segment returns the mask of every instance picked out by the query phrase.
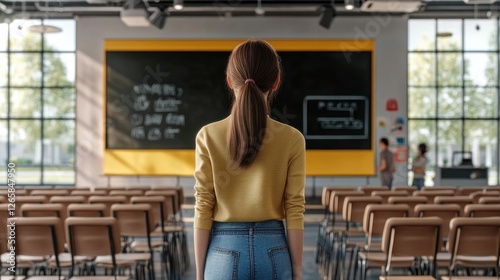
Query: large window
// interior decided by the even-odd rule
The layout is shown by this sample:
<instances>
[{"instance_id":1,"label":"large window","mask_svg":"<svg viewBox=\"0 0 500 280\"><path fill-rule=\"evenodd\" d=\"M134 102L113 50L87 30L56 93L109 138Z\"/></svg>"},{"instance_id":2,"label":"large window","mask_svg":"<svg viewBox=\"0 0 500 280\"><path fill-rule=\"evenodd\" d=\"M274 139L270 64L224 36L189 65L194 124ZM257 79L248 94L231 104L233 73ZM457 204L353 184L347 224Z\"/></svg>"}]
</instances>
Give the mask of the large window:
<instances>
[{"instance_id":1,"label":"large window","mask_svg":"<svg viewBox=\"0 0 500 280\"><path fill-rule=\"evenodd\" d=\"M408 102L410 160L416 156L418 143L425 142L429 147L428 159L430 163L427 170L426 185L432 185L436 167L452 166L452 156L454 151L470 151L473 155L472 161L475 166L485 166L489 168L489 185L499 184L499 70L499 20L449 19L409 20L408 67ZM413 176L410 171L410 181Z\"/></svg>"},{"instance_id":2,"label":"large window","mask_svg":"<svg viewBox=\"0 0 500 280\"><path fill-rule=\"evenodd\" d=\"M9 24L0 24L0 185L6 183L6 165L11 162L16 164L17 185L55 185L74 184L75 180L75 83L75 20L17 20ZM29 26L41 24L56 26L63 30L59 33L30 33Z\"/></svg>"}]
</instances>

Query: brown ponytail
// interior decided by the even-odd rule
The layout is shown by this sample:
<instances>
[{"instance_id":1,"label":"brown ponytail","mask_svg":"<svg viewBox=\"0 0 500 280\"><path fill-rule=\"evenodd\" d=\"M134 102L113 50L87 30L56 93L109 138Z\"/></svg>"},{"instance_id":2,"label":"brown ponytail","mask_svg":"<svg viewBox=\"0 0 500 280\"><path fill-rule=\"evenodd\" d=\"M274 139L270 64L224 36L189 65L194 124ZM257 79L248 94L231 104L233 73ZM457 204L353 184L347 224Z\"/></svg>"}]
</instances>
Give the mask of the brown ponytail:
<instances>
[{"instance_id":1,"label":"brown ponytail","mask_svg":"<svg viewBox=\"0 0 500 280\"><path fill-rule=\"evenodd\" d=\"M235 96L233 103L228 134L229 152L234 163L239 167L244 168L250 166L255 159L260 149L266 131L267 121L267 116L269 113L269 102L280 79L281 70L279 57L274 49L267 42L259 40L250 40L241 44L234 49L230 56L226 72L230 82L230 86L234 90Z\"/></svg>"}]
</instances>

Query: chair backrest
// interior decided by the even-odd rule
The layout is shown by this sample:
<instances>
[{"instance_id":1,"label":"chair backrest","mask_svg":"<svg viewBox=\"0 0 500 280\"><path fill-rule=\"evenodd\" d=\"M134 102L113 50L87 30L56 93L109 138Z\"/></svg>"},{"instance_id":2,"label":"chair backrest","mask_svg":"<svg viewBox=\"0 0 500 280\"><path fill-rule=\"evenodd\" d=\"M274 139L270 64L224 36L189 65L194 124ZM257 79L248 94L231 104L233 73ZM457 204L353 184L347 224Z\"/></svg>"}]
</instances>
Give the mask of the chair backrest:
<instances>
[{"instance_id":1,"label":"chair backrest","mask_svg":"<svg viewBox=\"0 0 500 280\"><path fill-rule=\"evenodd\" d=\"M90 189L94 192L98 191L99 192L104 192L106 196L107 195L108 195L110 191L110 187L104 186L96 186Z\"/></svg>"},{"instance_id":2,"label":"chair backrest","mask_svg":"<svg viewBox=\"0 0 500 280\"><path fill-rule=\"evenodd\" d=\"M427 218L390 218L386 221L383 233L382 242L382 251L386 253L386 263L385 270L387 274L390 268L392 257L412 257L416 258L425 257L431 257L435 261L436 255L440 247L440 227L442 223L442 219L435 217Z\"/></svg>"},{"instance_id":3,"label":"chair backrest","mask_svg":"<svg viewBox=\"0 0 500 280\"><path fill-rule=\"evenodd\" d=\"M388 199L391 197L407 197L408 195L409 194L405 191L375 191L370 195L374 196L378 196L382 198L383 199L383 203L386 204L388 203Z\"/></svg>"},{"instance_id":4,"label":"chair backrest","mask_svg":"<svg viewBox=\"0 0 500 280\"><path fill-rule=\"evenodd\" d=\"M497 265L499 261L498 257L500 253L500 217L486 218L475 218L461 217L452 219L450 223L450 229L447 246L448 252L451 252L451 271L454 267L457 256L469 256L473 257L492 256L496 257Z\"/></svg>"},{"instance_id":5,"label":"chair backrest","mask_svg":"<svg viewBox=\"0 0 500 280\"><path fill-rule=\"evenodd\" d=\"M18 255L37 256L45 256L57 255L60 253L64 252L65 236L62 221L57 217L20 217L8 219L15 223L16 239L16 252Z\"/></svg>"},{"instance_id":6,"label":"chair backrest","mask_svg":"<svg viewBox=\"0 0 500 280\"><path fill-rule=\"evenodd\" d=\"M57 203L62 205L63 207L63 212L61 218L62 222L63 221L67 218L68 214L68 206L71 204L82 204L87 202L87 198L83 196L73 196L67 195L69 196L52 196L49 201L51 203Z\"/></svg>"},{"instance_id":7,"label":"chair backrest","mask_svg":"<svg viewBox=\"0 0 500 280\"><path fill-rule=\"evenodd\" d=\"M7 244L7 239L9 235L8 227L8 223L7 221L10 216L11 218L11 215L9 215L9 211L13 209L6 203L3 204L0 204L0 254L2 254L8 251Z\"/></svg>"},{"instance_id":8,"label":"chair backrest","mask_svg":"<svg viewBox=\"0 0 500 280\"><path fill-rule=\"evenodd\" d=\"M50 197L55 196L64 196L69 195L70 191L69 190L59 189L52 189L48 190L35 190L31 191L30 195L33 196L39 195L44 196Z\"/></svg>"},{"instance_id":9,"label":"chair backrest","mask_svg":"<svg viewBox=\"0 0 500 280\"><path fill-rule=\"evenodd\" d=\"M357 187L353 187L345 186L347 187L341 186L337 187L331 186L324 186L322 192L322 204L325 208L326 207L329 205L331 192L336 191L352 191L356 190Z\"/></svg>"},{"instance_id":10,"label":"chair backrest","mask_svg":"<svg viewBox=\"0 0 500 280\"><path fill-rule=\"evenodd\" d=\"M15 212L17 217L22 216L21 213L21 208L23 204L38 204L47 203L48 200L46 196L16 196L16 207Z\"/></svg>"},{"instance_id":11,"label":"chair backrest","mask_svg":"<svg viewBox=\"0 0 500 280\"><path fill-rule=\"evenodd\" d=\"M480 198L479 199L479 204L500 204L500 197L482 197Z\"/></svg>"},{"instance_id":12,"label":"chair backrest","mask_svg":"<svg viewBox=\"0 0 500 280\"><path fill-rule=\"evenodd\" d=\"M461 209L459 205L453 204L424 204L415 206L415 217L437 217L442 219L441 232L441 237L443 241L444 246L444 237L448 236L449 230L449 223L452 219L456 217L460 217Z\"/></svg>"},{"instance_id":13,"label":"chair backrest","mask_svg":"<svg viewBox=\"0 0 500 280\"><path fill-rule=\"evenodd\" d=\"M105 216L110 216L110 209L113 204L122 204L127 203L127 198L124 196L90 196L88 199L88 203L92 204L97 203L106 205Z\"/></svg>"},{"instance_id":14,"label":"chair backrest","mask_svg":"<svg viewBox=\"0 0 500 280\"><path fill-rule=\"evenodd\" d=\"M120 232L118 224L116 219L112 217L92 218L84 217L70 217L66 219L65 225L67 240L68 238L69 249L72 255L90 257L112 255L119 253L121 251Z\"/></svg>"},{"instance_id":15,"label":"chair backrest","mask_svg":"<svg viewBox=\"0 0 500 280\"><path fill-rule=\"evenodd\" d=\"M61 218L65 217L64 212L64 208L62 204L51 203L45 204L30 204L26 203L21 206L21 213L23 217L56 217Z\"/></svg>"},{"instance_id":16,"label":"chair backrest","mask_svg":"<svg viewBox=\"0 0 500 280\"><path fill-rule=\"evenodd\" d=\"M366 195L370 196L374 191L386 191L390 189L386 186L361 186L363 187L359 187L358 190L363 191Z\"/></svg>"},{"instance_id":17,"label":"chair backrest","mask_svg":"<svg viewBox=\"0 0 500 280\"><path fill-rule=\"evenodd\" d=\"M413 217L414 215L414 209L416 205L421 204L425 204L427 203L427 199L426 197L416 196L409 196L405 197L389 197L388 202L390 204L399 204L408 205L409 209L409 217Z\"/></svg>"},{"instance_id":18,"label":"chair backrest","mask_svg":"<svg viewBox=\"0 0 500 280\"><path fill-rule=\"evenodd\" d=\"M82 189L75 189L77 190L73 190L71 193L72 196L83 196L87 198L87 199L91 196L107 196L107 191L99 190L95 191Z\"/></svg>"},{"instance_id":19,"label":"chair backrest","mask_svg":"<svg viewBox=\"0 0 500 280\"><path fill-rule=\"evenodd\" d=\"M384 229L385 223L389 218L396 217L408 217L409 213L409 207L406 205L398 205L382 204L380 205L372 204L367 206L364 213L363 224L363 231L365 232L367 239L367 245L370 246L374 237L381 237Z\"/></svg>"},{"instance_id":20,"label":"chair backrest","mask_svg":"<svg viewBox=\"0 0 500 280\"><path fill-rule=\"evenodd\" d=\"M54 188L51 186L28 186L24 187L24 190L28 192L25 194L31 194L32 191L37 190L51 190ZM17 190L16 193L17 195Z\"/></svg>"},{"instance_id":21,"label":"chair backrest","mask_svg":"<svg viewBox=\"0 0 500 280\"><path fill-rule=\"evenodd\" d=\"M126 186L126 190L139 190L143 192L144 194L147 190L148 191L153 189L149 186Z\"/></svg>"},{"instance_id":22,"label":"chair backrest","mask_svg":"<svg viewBox=\"0 0 500 280\"><path fill-rule=\"evenodd\" d=\"M470 196L474 201L475 204L478 204L480 198L489 197L500 197L500 192L496 191L488 191L484 192L477 192L470 194Z\"/></svg>"},{"instance_id":23,"label":"chair backrest","mask_svg":"<svg viewBox=\"0 0 500 280\"><path fill-rule=\"evenodd\" d=\"M500 204L494 205L496 204L470 204L472 205L467 205L465 208L465 217L500 217Z\"/></svg>"},{"instance_id":24,"label":"chair backrest","mask_svg":"<svg viewBox=\"0 0 500 280\"><path fill-rule=\"evenodd\" d=\"M344 199L342 215L344 220L349 223L363 223L364 213L367 206L373 204L382 204L383 199L381 197L373 196L349 196Z\"/></svg>"},{"instance_id":25,"label":"chair backrest","mask_svg":"<svg viewBox=\"0 0 500 280\"><path fill-rule=\"evenodd\" d=\"M485 192L494 191L500 191L500 185L498 186L487 186L483 187L483 191Z\"/></svg>"},{"instance_id":26,"label":"chair backrest","mask_svg":"<svg viewBox=\"0 0 500 280\"><path fill-rule=\"evenodd\" d=\"M417 190L416 187L412 186L394 186L392 189L395 191L406 191L410 197L413 193L413 192Z\"/></svg>"},{"instance_id":27,"label":"chair backrest","mask_svg":"<svg viewBox=\"0 0 500 280\"><path fill-rule=\"evenodd\" d=\"M130 203L130 198L133 196L139 196L143 195L143 192L139 190L138 190L117 191L113 190L109 192L110 197L111 196L123 196L127 199L127 203Z\"/></svg>"},{"instance_id":28,"label":"chair backrest","mask_svg":"<svg viewBox=\"0 0 500 280\"><path fill-rule=\"evenodd\" d=\"M453 186L430 186L422 188L422 191L448 191L450 190L454 192L455 194L457 191L457 187Z\"/></svg>"},{"instance_id":29,"label":"chair backrest","mask_svg":"<svg viewBox=\"0 0 500 280\"><path fill-rule=\"evenodd\" d=\"M461 196L468 196L473 193L480 191L482 191L482 188L478 187L458 187L457 190L456 195Z\"/></svg>"},{"instance_id":30,"label":"chair backrest","mask_svg":"<svg viewBox=\"0 0 500 280\"><path fill-rule=\"evenodd\" d=\"M67 209L69 218L70 217L104 217L106 213L107 206L104 204L100 203L96 203L94 204L70 204Z\"/></svg>"},{"instance_id":31,"label":"chair backrest","mask_svg":"<svg viewBox=\"0 0 500 280\"><path fill-rule=\"evenodd\" d=\"M117 220L120 230L120 235L126 237L148 237L149 239L149 235L154 229L154 221L150 204L116 204L111 207L111 215Z\"/></svg>"},{"instance_id":32,"label":"chair backrest","mask_svg":"<svg viewBox=\"0 0 500 280\"><path fill-rule=\"evenodd\" d=\"M440 196L453 196L455 195L455 191L451 190L446 190L434 191L428 190L426 191L415 191L413 194L413 196L421 196L426 197L428 201L427 203L430 204L434 203L434 201L435 197Z\"/></svg>"},{"instance_id":33,"label":"chair backrest","mask_svg":"<svg viewBox=\"0 0 500 280\"><path fill-rule=\"evenodd\" d=\"M16 188L15 191L16 196L22 196L29 195L29 194L28 190L19 188ZM4 186L3 186L1 187L0 188L0 195L6 196L10 193L8 189Z\"/></svg>"},{"instance_id":34,"label":"chair backrest","mask_svg":"<svg viewBox=\"0 0 500 280\"><path fill-rule=\"evenodd\" d=\"M49 200L50 203L57 203L65 205L73 204L80 203L84 203L86 202L86 198L83 196L79 196L69 195L67 196L52 196Z\"/></svg>"},{"instance_id":35,"label":"chair backrest","mask_svg":"<svg viewBox=\"0 0 500 280\"><path fill-rule=\"evenodd\" d=\"M183 204L184 204L185 200L184 191L183 187L179 186L174 187L170 186L155 186L151 187L151 190L160 190L158 191L165 190L173 190L177 192L177 195L179 207Z\"/></svg>"},{"instance_id":36,"label":"chair backrest","mask_svg":"<svg viewBox=\"0 0 500 280\"><path fill-rule=\"evenodd\" d=\"M155 224L160 225L160 226L165 224L165 220L166 218L164 212L163 212L165 208L164 206L165 202L165 198L162 196L135 196L130 199L130 203L133 204L146 204L150 205L151 211Z\"/></svg>"},{"instance_id":37,"label":"chair backrest","mask_svg":"<svg viewBox=\"0 0 500 280\"><path fill-rule=\"evenodd\" d=\"M169 217L167 216L172 215L178 214L177 213L180 208L180 205L178 205L178 192L174 190L150 190L152 191L147 191L145 192L145 196L161 196L165 198L164 211L165 217Z\"/></svg>"},{"instance_id":38,"label":"chair backrest","mask_svg":"<svg viewBox=\"0 0 500 280\"><path fill-rule=\"evenodd\" d=\"M461 217L463 215L465 206L473 203L473 199L471 197L467 196L451 196L453 197L447 196L439 196L435 197L434 202L436 204L455 204L460 206L460 213Z\"/></svg>"},{"instance_id":39,"label":"chair backrest","mask_svg":"<svg viewBox=\"0 0 500 280\"><path fill-rule=\"evenodd\" d=\"M365 194L361 191L333 191L330 195L329 212L336 214L342 214L343 207L345 198L347 197L354 196L365 196Z\"/></svg>"}]
</instances>

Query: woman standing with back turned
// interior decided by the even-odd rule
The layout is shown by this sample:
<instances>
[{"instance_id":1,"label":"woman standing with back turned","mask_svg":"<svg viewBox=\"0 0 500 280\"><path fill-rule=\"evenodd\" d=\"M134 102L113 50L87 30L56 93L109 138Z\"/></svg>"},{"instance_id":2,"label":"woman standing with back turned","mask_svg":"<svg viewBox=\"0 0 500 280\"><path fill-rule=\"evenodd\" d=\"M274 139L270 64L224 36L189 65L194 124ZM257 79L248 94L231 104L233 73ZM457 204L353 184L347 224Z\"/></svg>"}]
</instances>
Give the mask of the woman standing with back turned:
<instances>
[{"instance_id":1,"label":"woman standing with back turned","mask_svg":"<svg viewBox=\"0 0 500 280\"><path fill-rule=\"evenodd\" d=\"M194 226L195 252L197 279L213 280L243 279L301 279L302 254L303 250L303 227L305 168L305 142L301 132L289 126L275 121L268 116L270 101L280 82L281 70L279 57L274 49L266 41L252 40L241 44L234 49L230 56L226 72L228 85L234 93L234 100L230 116L223 120L207 125L199 131L196 140L195 196L196 200ZM283 219L286 220L286 236Z\"/></svg>"}]
</instances>

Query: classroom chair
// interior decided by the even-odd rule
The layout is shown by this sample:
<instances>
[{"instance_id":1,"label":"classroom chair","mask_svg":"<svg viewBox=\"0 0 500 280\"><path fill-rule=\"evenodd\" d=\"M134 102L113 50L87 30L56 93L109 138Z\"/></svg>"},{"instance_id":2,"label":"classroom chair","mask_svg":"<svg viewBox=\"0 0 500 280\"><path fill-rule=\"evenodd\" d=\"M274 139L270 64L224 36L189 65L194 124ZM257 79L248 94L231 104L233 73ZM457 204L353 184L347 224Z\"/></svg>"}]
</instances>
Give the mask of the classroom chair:
<instances>
[{"instance_id":1,"label":"classroom chair","mask_svg":"<svg viewBox=\"0 0 500 280\"><path fill-rule=\"evenodd\" d=\"M425 191L446 191L450 190L454 192L455 194L457 191L457 187L453 186L426 186L428 187L424 187L420 190Z\"/></svg>"},{"instance_id":2,"label":"classroom chair","mask_svg":"<svg viewBox=\"0 0 500 280\"><path fill-rule=\"evenodd\" d=\"M37 196L35 195L45 196L49 198L53 196L65 196L69 195L70 191L69 190L59 189L52 189L48 190L35 190L31 191L30 196Z\"/></svg>"},{"instance_id":3,"label":"classroom chair","mask_svg":"<svg viewBox=\"0 0 500 280\"><path fill-rule=\"evenodd\" d=\"M473 203L473 199L471 197L465 196L452 196L454 197L446 196L438 196L434 198L434 204L455 204L460 206L460 215L463 216L465 206Z\"/></svg>"},{"instance_id":4,"label":"classroom chair","mask_svg":"<svg viewBox=\"0 0 500 280\"><path fill-rule=\"evenodd\" d=\"M413 192L417 190L416 187L412 186L394 186L392 189L395 191L406 191L410 197L413 193Z\"/></svg>"},{"instance_id":5,"label":"classroom chair","mask_svg":"<svg viewBox=\"0 0 500 280\"><path fill-rule=\"evenodd\" d=\"M63 212L61 218L62 222L63 221L67 218L68 214L68 206L71 204L81 204L86 203L87 199L83 196L75 196L70 195L66 196L52 196L49 201L49 203L57 203L62 205L63 207Z\"/></svg>"},{"instance_id":6,"label":"classroom chair","mask_svg":"<svg viewBox=\"0 0 500 280\"><path fill-rule=\"evenodd\" d=\"M416 217L439 217L442 221L441 233L442 247L444 249L446 244L445 239L448 235L449 231L449 223L452 219L456 217L460 217L461 209L459 205L451 204L422 204L415 206L414 212Z\"/></svg>"},{"instance_id":7,"label":"classroom chair","mask_svg":"<svg viewBox=\"0 0 500 280\"><path fill-rule=\"evenodd\" d=\"M21 215L24 217L55 217L60 218L64 216L63 214L64 212L64 208L62 204L49 203L43 204L34 204L26 203L21 206Z\"/></svg>"},{"instance_id":8,"label":"classroom chair","mask_svg":"<svg viewBox=\"0 0 500 280\"><path fill-rule=\"evenodd\" d=\"M323 250L322 243L322 239L325 234L326 228L331 225L332 222L329 210L330 196L333 191L351 191L356 190L356 187L347 187L341 186L337 187L329 186L325 186L322 190L321 203L324 210L323 214L323 218L319 225L318 229L318 233L316 249L315 262L320 264Z\"/></svg>"},{"instance_id":9,"label":"classroom chair","mask_svg":"<svg viewBox=\"0 0 500 280\"><path fill-rule=\"evenodd\" d=\"M470 270L487 269L493 271L497 276L499 271L500 241L500 217L489 218L455 218L451 220L450 225L449 240L447 248L450 256L449 263L449 276L442 279L456 279L452 275L457 277L458 267L465 268ZM468 279L483 279L478 276Z\"/></svg>"},{"instance_id":10,"label":"classroom chair","mask_svg":"<svg viewBox=\"0 0 500 280\"><path fill-rule=\"evenodd\" d=\"M437 253L440 248L440 227L442 223L442 219L435 217L430 217L426 218L389 218L385 224L382 239L382 253L373 253L370 258L377 259L377 254L386 258L383 273L384 275L379 280L388 280L401 279L410 280L435 279L429 275L435 276L435 264L427 271L428 277L418 276L403 276L399 277L389 276L391 269L392 262L403 262L409 260L417 262L416 270L420 270L420 265L418 261L425 257L431 257L432 260L436 260Z\"/></svg>"},{"instance_id":11,"label":"classroom chair","mask_svg":"<svg viewBox=\"0 0 500 280\"><path fill-rule=\"evenodd\" d=\"M470 204L472 205L467 205L465 208L465 217L500 217L500 205L486 204Z\"/></svg>"},{"instance_id":12,"label":"classroom chair","mask_svg":"<svg viewBox=\"0 0 500 280\"><path fill-rule=\"evenodd\" d=\"M461 196L468 196L473 193L480 191L483 191L483 188L477 187L458 187L457 190L456 195Z\"/></svg>"},{"instance_id":13,"label":"classroom chair","mask_svg":"<svg viewBox=\"0 0 500 280\"><path fill-rule=\"evenodd\" d=\"M370 196L374 191L387 191L390 189L386 186L361 186L363 187L359 187L358 190L363 191L366 195Z\"/></svg>"},{"instance_id":14,"label":"classroom chair","mask_svg":"<svg viewBox=\"0 0 500 280\"><path fill-rule=\"evenodd\" d=\"M94 204L72 204L68 205L67 212L68 210L68 217L104 217L106 212L107 206L104 204L100 203L96 203Z\"/></svg>"},{"instance_id":15,"label":"classroom chair","mask_svg":"<svg viewBox=\"0 0 500 280\"><path fill-rule=\"evenodd\" d=\"M429 204L433 204L434 202L435 197L440 196L453 196L455 195L455 191L453 190L441 190L437 191L415 191L413 194L413 196L422 196L427 198L427 203Z\"/></svg>"},{"instance_id":16,"label":"classroom chair","mask_svg":"<svg viewBox=\"0 0 500 280\"><path fill-rule=\"evenodd\" d=\"M46 196L18 196L16 197L15 206L15 213L17 217L22 216L21 209L22 205L27 203L32 204L41 204L49 202Z\"/></svg>"},{"instance_id":17,"label":"classroom chair","mask_svg":"<svg viewBox=\"0 0 500 280\"><path fill-rule=\"evenodd\" d=\"M384 204L387 204L390 197L407 197L408 195L409 194L405 191L375 191L370 194L373 196L377 196L382 198Z\"/></svg>"},{"instance_id":18,"label":"classroom chair","mask_svg":"<svg viewBox=\"0 0 500 280\"><path fill-rule=\"evenodd\" d=\"M480 198L479 199L479 204L500 204L500 197L482 197Z\"/></svg>"},{"instance_id":19,"label":"classroom chair","mask_svg":"<svg viewBox=\"0 0 500 280\"><path fill-rule=\"evenodd\" d=\"M427 199L426 197L416 196L409 196L405 197L389 197L388 202L388 204L399 204L408 205L409 209L409 217L413 217L414 215L414 210L415 206L421 204L425 204L427 203Z\"/></svg>"},{"instance_id":20,"label":"classroom chair","mask_svg":"<svg viewBox=\"0 0 500 280\"><path fill-rule=\"evenodd\" d=\"M363 241L359 241L361 236L364 240L365 235L362 229L362 225L364 217L364 213L367 206L373 204L382 204L383 201L381 197L373 196L349 196L345 198L343 206L342 216L346 224L346 229L339 237L339 244L338 248L339 252L336 254L337 258L335 264L336 266L334 270L335 274L334 279L337 279L337 275L342 278L344 277L345 261L347 253L347 249L352 252L355 247L362 245ZM347 271L347 279L349 279L352 264L350 262ZM327 249L333 249L332 247Z\"/></svg>"},{"instance_id":21,"label":"classroom chair","mask_svg":"<svg viewBox=\"0 0 500 280\"><path fill-rule=\"evenodd\" d=\"M106 210L105 208L104 215L105 217L110 216L110 209L113 204L120 204L127 203L127 200L125 196L91 196L87 199L89 204L93 204L97 203L106 205Z\"/></svg>"},{"instance_id":22,"label":"classroom chair","mask_svg":"<svg viewBox=\"0 0 500 280\"><path fill-rule=\"evenodd\" d=\"M126 203L130 203L130 201L131 197L136 196L142 196L143 194L144 193L140 190L112 190L109 192L109 196L124 196L126 199Z\"/></svg>"},{"instance_id":23,"label":"classroom chair","mask_svg":"<svg viewBox=\"0 0 500 280\"><path fill-rule=\"evenodd\" d=\"M376 260L370 257L372 253L381 251L381 244L379 240L382 236L386 221L390 218L395 217L408 217L409 213L409 208L407 205L371 204L366 207L363 218L363 231L365 232L366 240L365 244L362 245L355 248L353 254L354 258L354 278L355 280L358 272L358 269L361 274L361 279L365 280L369 269L378 268L384 265L383 259ZM408 267L412 265L407 260L393 264L394 266L401 267Z\"/></svg>"},{"instance_id":24,"label":"classroom chair","mask_svg":"<svg viewBox=\"0 0 500 280\"><path fill-rule=\"evenodd\" d=\"M121 253L122 247L121 248L120 232L116 218L108 217L96 218L68 217L65 222L65 229L72 261L70 277L74 274L76 256L84 256L88 258L95 258L94 262L95 266L105 268L106 270L111 269L111 273L112 277L106 277L100 276L99 279L115 279L119 269L131 268L135 264L150 261L150 253ZM129 279L123 277L120 279Z\"/></svg>"},{"instance_id":25,"label":"classroom chair","mask_svg":"<svg viewBox=\"0 0 500 280\"><path fill-rule=\"evenodd\" d=\"M150 278L155 280L154 261L154 252L156 251L160 253L164 252L166 245L162 238L158 241L153 241L151 235L155 227L150 204L114 204L111 208L111 214L117 221L121 237L126 239L126 249L129 248L131 252L146 252L150 254L150 257L147 264ZM137 240L133 240L136 238L145 238L145 241ZM145 279L145 271L142 271ZM136 275L139 275L137 270ZM162 274L162 279L164 278Z\"/></svg>"},{"instance_id":26,"label":"classroom chair","mask_svg":"<svg viewBox=\"0 0 500 280\"><path fill-rule=\"evenodd\" d=\"M57 269L58 276L35 276L27 278L35 280L39 279L52 280L57 280L61 279L61 271L63 267L60 256L64 251L64 245L65 239L63 227L60 219L56 217L19 217L15 218L11 218L7 221L13 221L16 225L16 259L22 256L31 258L40 261L33 261L33 266L38 262L42 263L46 262L48 268ZM51 258L47 259L48 255Z\"/></svg>"},{"instance_id":27,"label":"classroom chair","mask_svg":"<svg viewBox=\"0 0 500 280\"><path fill-rule=\"evenodd\" d=\"M488 191L484 192L477 192L470 194L470 197L474 200L474 204L478 204L480 198L489 197L500 197L500 192L498 191Z\"/></svg>"},{"instance_id":28,"label":"classroom chair","mask_svg":"<svg viewBox=\"0 0 500 280\"><path fill-rule=\"evenodd\" d=\"M10 250L7 246L7 239L10 233L8 226L8 219L12 216L8 213L10 209L9 204L5 203L6 204L0 204L0 243L1 267L9 267L10 258L9 254ZM25 270L32 267L34 265L31 258L26 258L22 256L19 256L16 261L16 267L21 271ZM1 277L9 279L12 278L5 275ZM20 276L15 276L18 278L24 279L24 277Z\"/></svg>"}]
</instances>

